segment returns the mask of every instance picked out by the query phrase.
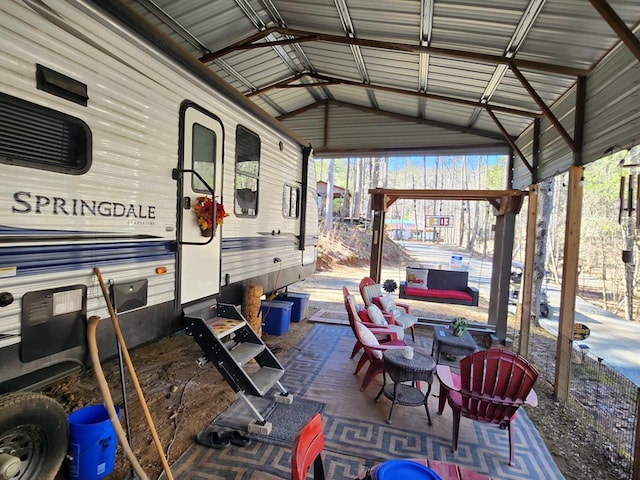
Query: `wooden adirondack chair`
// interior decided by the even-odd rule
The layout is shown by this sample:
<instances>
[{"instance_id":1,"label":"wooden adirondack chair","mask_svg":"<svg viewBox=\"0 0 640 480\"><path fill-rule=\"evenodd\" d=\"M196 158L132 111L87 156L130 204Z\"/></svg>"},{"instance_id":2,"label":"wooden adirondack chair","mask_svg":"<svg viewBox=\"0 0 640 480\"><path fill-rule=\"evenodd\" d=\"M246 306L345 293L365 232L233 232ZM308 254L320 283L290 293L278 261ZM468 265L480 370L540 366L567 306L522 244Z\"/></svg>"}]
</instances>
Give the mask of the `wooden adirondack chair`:
<instances>
[{"instance_id":1,"label":"wooden adirondack chair","mask_svg":"<svg viewBox=\"0 0 640 480\"><path fill-rule=\"evenodd\" d=\"M513 467L514 457L514 444L511 430L518 408L523 405L537 406L537 396L533 388L538 376L537 370L523 357L513 352L500 348L494 348L477 352L460 360L460 374L455 374L448 366L438 365L436 371L441 384L439 408L438 413L442 415L445 399L452 408L453 418L452 452L457 451L460 421L461 416L478 421L497 424L500 428L508 430L510 451L509 456L509 465Z\"/></svg>"},{"instance_id":2,"label":"wooden adirondack chair","mask_svg":"<svg viewBox=\"0 0 640 480\"><path fill-rule=\"evenodd\" d=\"M364 351L356 367L354 374L357 375L364 365L369 361L369 366L364 376L360 390L363 391L367 388L375 376L383 372L383 358L382 353L386 350L392 348L404 348L407 346L405 342L400 340L391 340L381 344L375 335L375 329L369 329L357 320L357 313L355 310L355 300L354 296L350 294L347 288L343 286L344 301L350 324L356 338L356 346L360 344ZM389 332L390 338L393 338L394 332Z\"/></svg>"},{"instance_id":3,"label":"wooden adirondack chair","mask_svg":"<svg viewBox=\"0 0 640 480\"><path fill-rule=\"evenodd\" d=\"M409 305L394 302L389 308L382 299L385 295L380 284L375 283L375 281L369 277L364 277L359 284L359 289L365 306L368 307L373 304L377 305L382 311L385 317L389 323L400 325L405 329L410 329L413 341L415 341L415 325L417 318L411 314Z\"/></svg>"},{"instance_id":4,"label":"wooden adirondack chair","mask_svg":"<svg viewBox=\"0 0 640 480\"><path fill-rule=\"evenodd\" d=\"M291 465L291 476L292 480L305 480L307 477L307 471L313 464L314 468L314 480L325 480L324 466L321 454L325 444L321 414L315 413L298 432L292 446Z\"/></svg>"},{"instance_id":5,"label":"wooden adirondack chair","mask_svg":"<svg viewBox=\"0 0 640 480\"><path fill-rule=\"evenodd\" d=\"M367 327L376 337L380 343L387 344L392 344L406 347L406 343L402 341L402 338L398 338L398 331L399 327L392 325L384 326L367 321L366 311L358 313L355 301L355 297L351 295L347 287L343 285L343 293L345 301L345 308L346 308L350 326L356 339L350 358L353 359L362 348L362 344L357 338L356 325L357 321Z\"/></svg>"}]
</instances>

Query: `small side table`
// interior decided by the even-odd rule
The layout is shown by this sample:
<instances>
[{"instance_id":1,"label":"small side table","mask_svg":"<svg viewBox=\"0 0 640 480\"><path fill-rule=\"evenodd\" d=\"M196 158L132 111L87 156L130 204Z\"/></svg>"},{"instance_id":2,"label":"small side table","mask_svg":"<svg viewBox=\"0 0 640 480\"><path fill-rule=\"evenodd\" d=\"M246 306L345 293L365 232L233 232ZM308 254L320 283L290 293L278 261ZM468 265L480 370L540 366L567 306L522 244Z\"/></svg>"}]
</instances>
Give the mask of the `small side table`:
<instances>
[{"instance_id":1,"label":"small side table","mask_svg":"<svg viewBox=\"0 0 640 480\"><path fill-rule=\"evenodd\" d=\"M460 337L453 335L452 330L444 326L434 326L434 331L432 353L436 363L440 363L440 357L443 353L451 355L462 356L469 355L477 351L477 346L471 334L466 329Z\"/></svg>"},{"instance_id":2,"label":"small side table","mask_svg":"<svg viewBox=\"0 0 640 480\"><path fill-rule=\"evenodd\" d=\"M375 400L377 401L383 393L392 403L387 421L390 425L393 409L396 403L406 406L417 406L424 405L429 425L432 425L428 404L428 397L431 391L433 380L433 373L437 363L430 356L414 351L413 359L408 359L403 356L404 349L399 348L386 350L383 356L383 385ZM414 386L416 381L425 380L428 384L428 389L425 395ZM386 373L394 383L386 385ZM410 386L401 382L412 382Z\"/></svg>"}]
</instances>

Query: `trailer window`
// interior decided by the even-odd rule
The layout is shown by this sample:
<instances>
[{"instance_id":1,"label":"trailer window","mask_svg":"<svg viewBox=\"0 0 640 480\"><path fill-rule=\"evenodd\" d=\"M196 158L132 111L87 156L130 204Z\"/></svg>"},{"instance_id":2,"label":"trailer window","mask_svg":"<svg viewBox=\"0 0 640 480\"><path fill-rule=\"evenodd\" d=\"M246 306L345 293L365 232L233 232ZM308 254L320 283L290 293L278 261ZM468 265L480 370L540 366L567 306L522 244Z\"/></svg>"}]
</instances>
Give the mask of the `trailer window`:
<instances>
[{"instance_id":1,"label":"trailer window","mask_svg":"<svg viewBox=\"0 0 640 480\"><path fill-rule=\"evenodd\" d=\"M235 194L234 211L236 215L250 217L256 216L258 211L258 194L260 151L260 140L258 136L252 132L239 125L236 130L236 162L235 185Z\"/></svg>"},{"instance_id":2,"label":"trailer window","mask_svg":"<svg viewBox=\"0 0 640 480\"><path fill-rule=\"evenodd\" d=\"M293 186L285 184L283 191L283 203L282 207L283 211L283 216L286 218L294 218L294 219L299 217L299 208L300 188Z\"/></svg>"},{"instance_id":3,"label":"trailer window","mask_svg":"<svg viewBox=\"0 0 640 480\"><path fill-rule=\"evenodd\" d=\"M216 141L216 136L214 131L194 122L192 134L192 167L207 183L209 187L214 188L214 184ZM212 194L209 190L194 174L192 177L192 191L210 195Z\"/></svg>"},{"instance_id":4,"label":"trailer window","mask_svg":"<svg viewBox=\"0 0 640 480\"><path fill-rule=\"evenodd\" d=\"M91 133L89 127L80 119L1 93L0 94L0 163L15 165L77 175L88 172L91 162Z\"/></svg>"}]
</instances>

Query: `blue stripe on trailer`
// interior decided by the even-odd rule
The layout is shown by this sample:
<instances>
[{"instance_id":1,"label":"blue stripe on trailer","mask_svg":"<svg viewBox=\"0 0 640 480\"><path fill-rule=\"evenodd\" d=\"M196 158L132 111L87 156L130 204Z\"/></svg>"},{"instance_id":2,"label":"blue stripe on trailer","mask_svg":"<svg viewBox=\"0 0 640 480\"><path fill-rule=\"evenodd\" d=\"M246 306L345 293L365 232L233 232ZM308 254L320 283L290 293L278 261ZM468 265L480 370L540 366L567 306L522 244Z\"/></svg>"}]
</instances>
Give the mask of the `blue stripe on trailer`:
<instances>
[{"instance_id":1,"label":"blue stripe on trailer","mask_svg":"<svg viewBox=\"0 0 640 480\"><path fill-rule=\"evenodd\" d=\"M138 263L166 260L174 261L175 253L170 250L170 241L152 242L103 243L62 245L17 246L0 248L0 267L16 267L18 276L32 275L90 268L97 266L124 264L133 262Z\"/></svg>"}]
</instances>

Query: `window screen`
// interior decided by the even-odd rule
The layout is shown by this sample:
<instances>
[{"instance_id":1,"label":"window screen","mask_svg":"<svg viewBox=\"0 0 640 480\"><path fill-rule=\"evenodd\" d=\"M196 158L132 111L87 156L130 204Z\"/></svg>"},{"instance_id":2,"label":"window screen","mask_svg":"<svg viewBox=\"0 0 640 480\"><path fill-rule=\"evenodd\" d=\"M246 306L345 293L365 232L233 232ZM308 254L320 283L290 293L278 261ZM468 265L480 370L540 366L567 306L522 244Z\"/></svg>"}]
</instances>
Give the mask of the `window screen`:
<instances>
[{"instance_id":1,"label":"window screen","mask_svg":"<svg viewBox=\"0 0 640 480\"><path fill-rule=\"evenodd\" d=\"M283 210L283 216L286 218L298 218L299 214L299 205L300 189L297 187L285 184L283 191L283 202L282 206Z\"/></svg>"},{"instance_id":2,"label":"window screen","mask_svg":"<svg viewBox=\"0 0 640 480\"><path fill-rule=\"evenodd\" d=\"M87 125L79 119L5 94L0 94L0 162L70 174L82 174L89 170L91 162L91 133Z\"/></svg>"},{"instance_id":3,"label":"window screen","mask_svg":"<svg viewBox=\"0 0 640 480\"><path fill-rule=\"evenodd\" d=\"M215 188L214 185L216 141L216 136L213 131L199 124L193 124L192 137L192 167L207 183L211 188ZM192 177L192 188L194 192L202 193L207 195L211 195L210 191L194 174Z\"/></svg>"},{"instance_id":4,"label":"window screen","mask_svg":"<svg viewBox=\"0 0 640 480\"><path fill-rule=\"evenodd\" d=\"M236 130L236 160L235 193L234 211L237 216L256 216L258 211L258 197L259 175L260 151L260 140L258 136L252 132L239 125Z\"/></svg>"}]
</instances>

